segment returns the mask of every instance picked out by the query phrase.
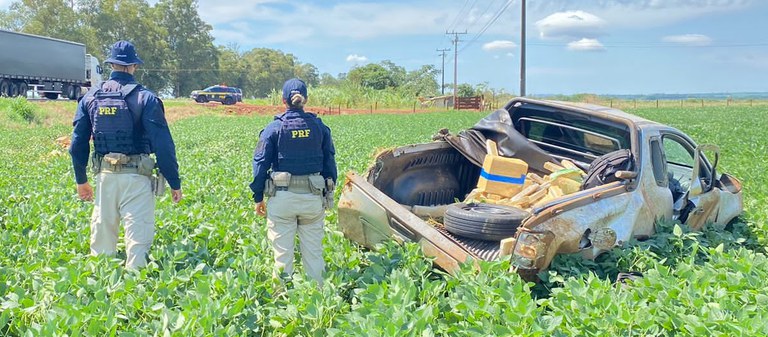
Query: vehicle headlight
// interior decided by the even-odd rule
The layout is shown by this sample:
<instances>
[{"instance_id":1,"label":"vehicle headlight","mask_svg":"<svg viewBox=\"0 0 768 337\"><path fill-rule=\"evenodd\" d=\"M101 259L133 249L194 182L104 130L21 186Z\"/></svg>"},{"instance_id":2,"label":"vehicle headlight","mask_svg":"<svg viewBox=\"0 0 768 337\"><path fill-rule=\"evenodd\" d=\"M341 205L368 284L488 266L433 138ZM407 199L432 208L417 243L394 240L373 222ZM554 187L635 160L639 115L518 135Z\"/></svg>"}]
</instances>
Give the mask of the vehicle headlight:
<instances>
[{"instance_id":1,"label":"vehicle headlight","mask_svg":"<svg viewBox=\"0 0 768 337\"><path fill-rule=\"evenodd\" d=\"M512 262L515 267L530 269L537 268L537 262L546 256L549 244L553 241L554 237L553 233L549 231L543 232L521 232L518 237L513 252Z\"/></svg>"}]
</instances>

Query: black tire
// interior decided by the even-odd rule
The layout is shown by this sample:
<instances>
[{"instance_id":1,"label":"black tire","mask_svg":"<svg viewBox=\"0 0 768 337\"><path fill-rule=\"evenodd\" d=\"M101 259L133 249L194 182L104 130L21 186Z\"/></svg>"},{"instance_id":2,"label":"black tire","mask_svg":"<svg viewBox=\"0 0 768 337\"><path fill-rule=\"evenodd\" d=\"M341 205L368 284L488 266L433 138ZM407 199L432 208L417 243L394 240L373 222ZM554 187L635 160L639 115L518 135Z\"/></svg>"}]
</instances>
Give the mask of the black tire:
<instances>
[{"instance_id":1,"label":"black tire","mask_svg":"<svg viewBox=\"0 0 768 337\"><path fill-rule=\"evenodd\" d=\"M203 95L196 97L196 102L201 103L207 103L208 101L207 97Z\"/></svg>"},{"instance_id":2,"label":"black tire","mask_svg":"<svg viewBox=\"0 0 768 337\"><path fill-rule=\"evenodd\" d=\"M22 81L23 82L19 82L18 85L20 96L27 97L27 93L29 89L27 83Z\"/></svg>"},{"instance_id":3,"label":"black tire","mask_svg":"<svg viewBox=\"0 0 768 337\"><path fill-rule=\"evenodd\" d=\"M68 87L67 96L68 99L73 100L77 100L80 92L80 87L75 85L72 85Z\"/></svg>"},{"instance_id":4,"label":"black tire","mask_svg":"<svg viewBox=\"0 0 768 337\"><path fill-rule=\"evenodd\" d=\"M514 207L490 204L468 204L459 203L448 206L444 215L444 224L447 231L453 234L464 237L474 239L494 241L498 241L513 236L522 222L530 215L527 211Z\"/></svg>"},{"instance_id":5,"label":"black tire","mask_svg":"<svg viewBox=\"0 0 768 337\"><path fill-rule=\"evenodd\" d=\"M620 180L614 176L617 171L625 171L632 170L634 161L631 151L627 149L621 149L606 154L593 160L590 166L582 186L582 190L583 190L610 183L612 182Z\"/></svg>"},{"instance_id":6,"label":"black tire","mask_svg":"<svg viewBox=\"0 0 768 337\"><path fill-rule=\"evenodd\" d=\"M9 97L16 97L20 95L19 90L19 83L15 82L13 82L10 84L9 93Z\"/></svg>"},{"instance_id":7,"label":"black tire","mask_svg":"<svg viewBox=\"0 0 768 337\"><path fill-rule=\"evenodd\" d=\"M49 92L47 92L43 94L45 98L52 100L55 100L59 98L59 93Z\"/></svg>"},{"instance_id":8,"label":"black tire","mask_svg":"<svg viewBox=\"0 0 768 337\"><path fill-rule=\"evenodd\" d=\"M232 97L226 97L222 102L222 104L227 105L234 105L236 102L234 98Z\"/></svg>"},{"instance_id":9,"label":"black tire","mask_svg":"<svg viewBox=\"0 0 768 337\"><path fill-rule=\"evenodd\" d=\"M10 92L11 82L8 80L0 80L0 97L8 97L10 96Z\"/></svg>"}]
</instances>

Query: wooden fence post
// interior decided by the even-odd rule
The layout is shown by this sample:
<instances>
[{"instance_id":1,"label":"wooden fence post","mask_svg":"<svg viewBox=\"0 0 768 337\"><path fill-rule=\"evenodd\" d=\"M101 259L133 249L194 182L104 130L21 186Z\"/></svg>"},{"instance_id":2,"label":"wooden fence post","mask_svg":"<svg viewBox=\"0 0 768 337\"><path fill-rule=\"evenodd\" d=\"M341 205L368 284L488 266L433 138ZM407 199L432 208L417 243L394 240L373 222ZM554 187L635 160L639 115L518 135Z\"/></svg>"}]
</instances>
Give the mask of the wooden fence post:
<instances>
[{"instance_id":1,"label":"wooden fence post","mask_svg":"<svg viewBox=\"0 0 768 337\"><path fill-rule=\"evenodd\" d=\"M704 107L704 99L701 99L701 107Z\"/></svg>"}]
</instances>

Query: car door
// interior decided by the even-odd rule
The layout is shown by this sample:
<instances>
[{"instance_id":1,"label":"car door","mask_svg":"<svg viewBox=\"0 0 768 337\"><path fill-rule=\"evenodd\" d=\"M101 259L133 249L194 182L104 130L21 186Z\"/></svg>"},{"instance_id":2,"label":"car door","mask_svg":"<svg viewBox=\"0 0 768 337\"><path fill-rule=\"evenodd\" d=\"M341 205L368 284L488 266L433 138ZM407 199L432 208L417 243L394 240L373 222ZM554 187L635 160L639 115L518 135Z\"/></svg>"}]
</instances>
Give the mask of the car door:
<instances>
[{"instance_id":1,"label":"car door","mask_svg":"<svg viewBox=\"0 0 768 337\"><path fill-rule=\"evenodd\" d=\"M704 152L713 153L716 160L719 156L719 150L713 145L696 146L687 136L677 132L665 132L662 137L662 141L670 183L670 188L675 196L674 205L674 217L685 223L693 229L700 229L705 223L714 221L717 217L720 194L718 189L714 188L714 171L717 161L712 164L705 157Z\"/></svg>"}]
</instances>

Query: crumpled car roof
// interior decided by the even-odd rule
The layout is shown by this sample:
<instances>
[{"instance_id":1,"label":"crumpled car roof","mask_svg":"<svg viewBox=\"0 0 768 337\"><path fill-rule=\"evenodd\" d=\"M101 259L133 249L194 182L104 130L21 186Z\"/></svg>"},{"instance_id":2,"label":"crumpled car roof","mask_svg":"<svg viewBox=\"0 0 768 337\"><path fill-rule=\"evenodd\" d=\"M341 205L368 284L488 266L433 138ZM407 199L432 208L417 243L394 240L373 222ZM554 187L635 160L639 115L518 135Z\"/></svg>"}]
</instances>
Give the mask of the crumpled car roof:
<instances>
[{"instance_id":1,"label":"crumpled car roof","mask_svg":"<svg viewBox=\"0 0 768 337\"><path fill-rule=\"evenodd\" d=\"M486 139L491 139L497 143L499 154L505 157L525 158L530 168L541 171L545 171L544 166L546 162L558 163L558 161L515 129L508 111L504 109L498 109L477 122L471 129L465 130L456 135L444 134L440 138L446 141L475 165L481 166L487 153L485 145Z\"/></svg>"}]
</instances>

